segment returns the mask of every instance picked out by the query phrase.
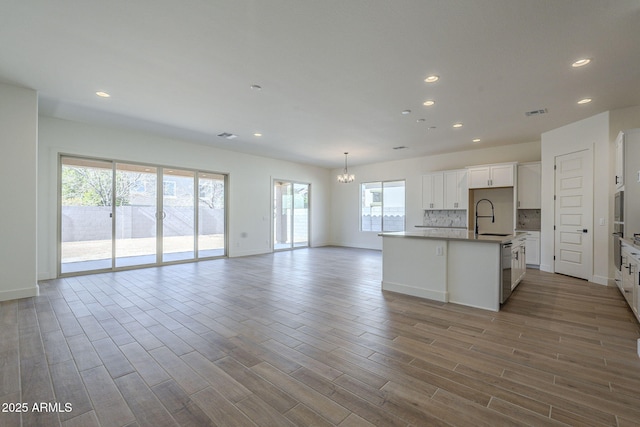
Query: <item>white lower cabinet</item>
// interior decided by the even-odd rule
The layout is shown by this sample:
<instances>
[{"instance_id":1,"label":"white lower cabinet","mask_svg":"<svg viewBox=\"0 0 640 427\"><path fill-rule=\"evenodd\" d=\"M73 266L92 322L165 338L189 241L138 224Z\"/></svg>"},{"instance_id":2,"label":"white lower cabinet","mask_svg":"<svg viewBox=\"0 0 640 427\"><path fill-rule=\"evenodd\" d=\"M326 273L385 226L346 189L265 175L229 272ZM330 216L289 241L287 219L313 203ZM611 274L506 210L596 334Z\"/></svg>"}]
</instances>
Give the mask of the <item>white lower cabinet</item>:
<instances>
[{"instance_id":1,"label":"white lower cabinet","mask_svg":"<svg viewBox=\"0 0 640 427\"><path fill-rule=\"evenodd\" d=\"M640 317L638 311L638 306L640 278L640 250L633 247L623 244L622 251L622 287L621 291L627 302L632 309L636 317L640 320Z\"/></svg>"},{"instance_id":2,"label":"white lower cabinet","mask_svg":"<svg viewBox=\"0 0 640 427\"><path fill-rule=\"evenodd\" d=\"M527 265L540 266L540 231L527 231L526 234L525 247L526 245L526 261Z\"/></svg>"}]
</instances>

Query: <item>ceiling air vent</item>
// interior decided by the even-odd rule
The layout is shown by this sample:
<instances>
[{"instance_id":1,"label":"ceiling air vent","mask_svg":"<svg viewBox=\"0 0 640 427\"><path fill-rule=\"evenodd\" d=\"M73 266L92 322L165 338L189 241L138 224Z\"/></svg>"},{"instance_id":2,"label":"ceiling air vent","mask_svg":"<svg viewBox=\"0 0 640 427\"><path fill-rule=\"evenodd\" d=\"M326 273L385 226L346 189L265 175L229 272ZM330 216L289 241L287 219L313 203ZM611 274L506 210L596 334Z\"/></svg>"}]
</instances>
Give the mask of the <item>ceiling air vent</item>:
<instances>
[{"instance_id":1,"label":"ceiling air vent","mask_svg":"<svg viewBox=\"0 0 640 427\"><path fill-rule=\"evenodd\" d=\"M525 113L526 116L534 116L538 115L545 114L548 112L547 108L543 108L545 109L534 110L526 112Z\"/></svg>"},{"instance_id":2,"label":"ceiling air vent","mask_svg":"<svg viewBox=\"0 0 640 427\"><path fill-rule=\"evenodd\" d=\"M409 147L403 146L397 146L392 148L395 150L399 150L406 149Z\"/></svg>"},{"instance_id":3,"label":"ceiling air vent","mask_svg":"<svg viewBox=\"0 0 640 427\"><path fill-rule=\"evenodd\" d=\"M225 132L217 135L218 136L227 139L231 140L232 139L237 138L237 135L230 133Z\"/></svg>"}]
</instances>

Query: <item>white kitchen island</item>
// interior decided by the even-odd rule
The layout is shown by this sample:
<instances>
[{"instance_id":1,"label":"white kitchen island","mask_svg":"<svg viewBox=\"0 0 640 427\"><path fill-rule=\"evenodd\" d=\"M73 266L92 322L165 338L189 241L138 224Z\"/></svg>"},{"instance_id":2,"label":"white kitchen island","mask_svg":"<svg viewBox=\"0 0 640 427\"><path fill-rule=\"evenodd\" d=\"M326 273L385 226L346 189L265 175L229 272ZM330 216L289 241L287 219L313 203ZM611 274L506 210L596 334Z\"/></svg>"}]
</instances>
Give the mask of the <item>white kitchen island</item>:
<instances>
[{"instance_id":1,"label":"white kitchen island","mask_svg":"<svg viewBox=\"0 0 640 427\"><path fill-rule=\"evenodd\" d=\"M467 230L455 229L427 229L422 231L408 232L380 233L383 239L383 268L382 289L438 301L455 303L499 312L502 286L506 286L507 294L515 288L524 275L524 251L512 258L510 243L519 250L523 245L525 232L507 236L475 235Z\"/></svg>"}]
</instances>

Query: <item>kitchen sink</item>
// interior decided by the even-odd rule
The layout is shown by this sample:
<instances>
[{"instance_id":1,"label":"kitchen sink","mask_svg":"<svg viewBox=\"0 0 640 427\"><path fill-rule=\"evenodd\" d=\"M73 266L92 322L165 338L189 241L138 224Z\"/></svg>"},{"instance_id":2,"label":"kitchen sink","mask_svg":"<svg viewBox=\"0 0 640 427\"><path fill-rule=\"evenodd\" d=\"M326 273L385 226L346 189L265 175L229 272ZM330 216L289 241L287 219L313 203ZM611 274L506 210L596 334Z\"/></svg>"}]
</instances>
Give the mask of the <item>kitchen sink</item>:
<instances>
[{"instance_id":1,"label":"kitchen sink","mask_svg":"<svg viewBox=\"0 0 640 427\"><path fill-rule=\"evenodd\" d=\"M512 235L511 233L505 233L507 234L499 233L479 233L479 235L486 236L497 236L504 237Z\"/></svg>"}]
</instances>

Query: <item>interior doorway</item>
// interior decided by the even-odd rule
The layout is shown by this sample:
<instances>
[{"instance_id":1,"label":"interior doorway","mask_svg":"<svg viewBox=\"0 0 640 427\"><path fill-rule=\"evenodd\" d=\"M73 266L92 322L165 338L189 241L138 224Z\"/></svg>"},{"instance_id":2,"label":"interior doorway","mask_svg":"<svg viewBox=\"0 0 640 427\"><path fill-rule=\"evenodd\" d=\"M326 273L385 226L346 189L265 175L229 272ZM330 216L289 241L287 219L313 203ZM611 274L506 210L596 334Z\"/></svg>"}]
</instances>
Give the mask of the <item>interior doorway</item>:
<instances>
[{"instance_id":1,"label":"interior doorway","mask_svg":"<svg viewBox=\"0 0 640 427\"><path fill-rule=\"evenodd\" d=\"M273 204L273 251L292 249L309 246L309 207L310 185L306 183L301 183L279 180L274 180L273 185L273 193L274 197Z\"/></svg>"},{"instance_id":2,"label":"interior doorway","mask_svg":"<svg viewBox=\"0 0 640 427\"><path fill-rule=\"evenodd\" d=\"M593 262L593 158L592 150L588 149L555 157L555 203L554 236L554 272L588 280L592 280Z\"/></svg>"}]
</instances>

